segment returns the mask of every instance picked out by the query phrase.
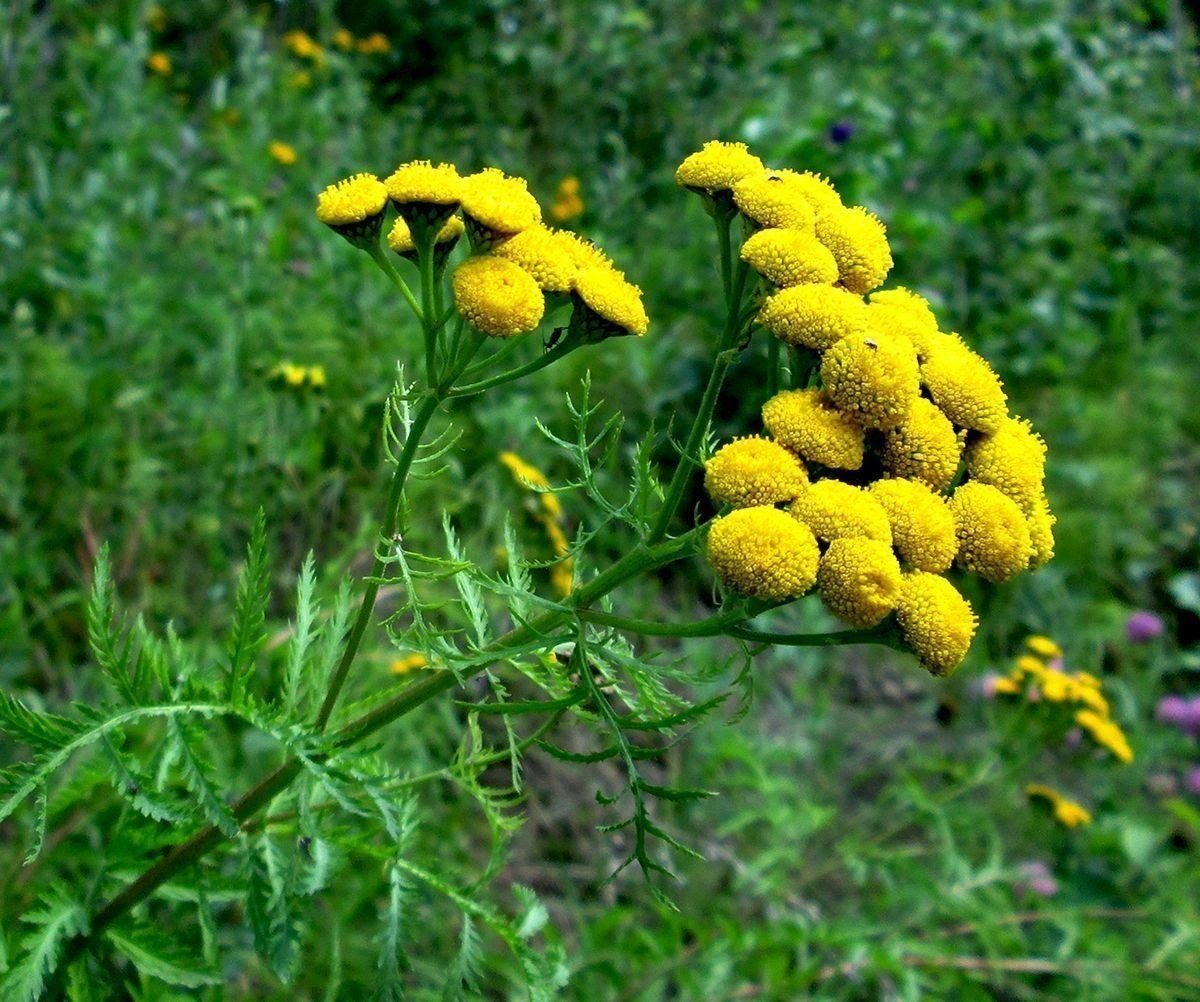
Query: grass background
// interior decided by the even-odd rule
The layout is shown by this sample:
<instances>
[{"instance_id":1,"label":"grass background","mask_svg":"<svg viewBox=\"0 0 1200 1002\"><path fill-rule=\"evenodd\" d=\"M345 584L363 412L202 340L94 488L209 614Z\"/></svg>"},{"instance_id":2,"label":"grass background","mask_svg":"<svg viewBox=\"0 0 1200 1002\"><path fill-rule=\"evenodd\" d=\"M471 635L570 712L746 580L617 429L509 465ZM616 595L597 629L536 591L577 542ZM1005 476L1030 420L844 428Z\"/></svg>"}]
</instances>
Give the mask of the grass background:
<instances>
[{"instance_id":1,"label":"grass background","mask_svg":"<svg viewBox=\"0 0 1200 1002\"><path fill-rule=\"evenodd\" d=\"M697 400L721 314L708 220L671 178L685 153L712 137L747 139L769 164L819 170L886 219L897 265L891 278L933 299L945 329L962 331L1003 373L1013 403L1050 441L1049 494L1059 516L1057 560L1011 586L972 594L985 623L969 661L948 684L926 679L910 661L876 652L772 653L755 663L756 702L741 721L707 723L657 764L667 775L722 795L675 809L670 821L703 849L706 861L678 861L677 913L655 903L637 879L604 880L620 853L592 793L619 778L530 757L526 817L501 880L535 887L572 959L568 998L1002 997L1185 998L1200 992L1200 802L1180 784L1200 756L1194 742L1154 721L1158 698L1200 692L1198 340L1200 165L1196 28L1185 5L1149 0L815 4L652 2L175 3L13 3L0 19L0 686L51 706L91 694L81 601L99 542L112 543L122 600L203 647L226 625L236 564L260 504L271 526L280 629L305 551L316 549L325 590L367 563L385 480L378 426L397 360L412 363L420 336L366 261L320 228L311 215L315 191L347 173L425 157L522 173L547 205L562 177L578 176L586 211L572 226L600 243L645 291L653 331L642 343L610 342L455 413L464 438L442 479L416 486L414 531L436 546L439 509L454 516L474 553L492 552L523 497L496 457L511 448L560 481L570 474L533 422L565 426L565 395L590 368L598 397L624 414L629 441ZM1129 767L1063 748L1045 719L976 697L984 672L1004 669L1031 631L1058 639L1071 666L1101 675L1138 756ZM380 886L375 874L348 872L310 931L301 983L280 987L232 926L228 997L332 998L369 982ZM449 785L423 797L428 845L470 867L487 841L485 821ZM419 771L442 764L458 742L455 711L432 708L387 741ZM701 615L710 593L700 566L643 584L628 602L677 619ZM1030 780L1058 785L1094 810L1093 825L1067 833L1024 800ZM759 407L757 377L748 362L735 369L719 420L726 435L747 428ZM268 378L282 360L325 366L327 390L297 394ZM389 37L388 54L342 53L327 43L338 26ZM1129 644L1122 624L1139 607L1163 617L1168 634L1150 645ZM416 998L454 934L433 924L413 981ZM1059 881L1052 899L1021 890L1021 864L1041 860ZM280 37L298 26L327 46L321 66L289 53ZM395 685L382 644L366 660L359 691ZM677 652L707 667L733 652L713 642L685 641ZM283 166L268 154L272 140L294 146L297 162ZM29 900L15 889L2 908L9 927ZM173 62L168 76L146 69L157 50ZM3 849L0 867L16 875L21 851ZM598 539L596 563L621 543ZM512 991L498 973L487 998Z\"/></svg>"}]
</instances>

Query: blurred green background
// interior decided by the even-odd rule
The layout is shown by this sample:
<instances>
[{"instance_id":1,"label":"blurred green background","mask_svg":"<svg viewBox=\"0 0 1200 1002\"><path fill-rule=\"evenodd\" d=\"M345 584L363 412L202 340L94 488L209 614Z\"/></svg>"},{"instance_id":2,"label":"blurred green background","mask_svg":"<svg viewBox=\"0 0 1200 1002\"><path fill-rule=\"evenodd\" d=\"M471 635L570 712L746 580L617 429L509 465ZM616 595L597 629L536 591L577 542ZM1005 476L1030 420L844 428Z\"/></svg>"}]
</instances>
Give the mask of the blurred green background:
<instances>
[{"instance_id":1,"label":"blurred green background","mask_svg":"<svg viewBox=\"0 0 1200 1002\"><path fill-rule=\"evenodd\" d=\"M477 554L501 545L503 518L526 500L496 457L511 449L561 482L571 473L533 423L565 424L565 397L588 367L607 410L623 411L629 442L698 399L721 316L709 221L671 176L678 162L707 138L745 139L768 164L820 171L885 219L897 263L890 280L919 291L1002 372L1014 410L1030 418L1050 443L1049 496L1059 516L1057 560L1013 585L972 594L984 624L969 661L949 683L927 679L911 661L880 652L772 653L755 664L757 700L740 722L708 721L660 763L665 773L721 796L675 808L671 820L708 859L677 860L676 913L655 902L632 873L604 882L620 852L592 793L616 778L530 757L525 821L500 882L534 886L572 960L567 997L583 999L852 998L1184 998L1200 996L1200 782L1197 740L1155 718L1163 696L1200 696L1200 417L1194 402L1200 368L1200 69L1193 9L1170 0L800 3L576 2L147 3L13 0L0 20L0 686L51 706L90 692L81 599L98 545L110 542L123 601L201 644L226 625L236 566L257 507L265 506L276 560L280 626L305 551L316 549L326 590L368 561L386 474L380 444L381 405L401 363L414 361L420 335L366 260L315 223L314 193L345 174L423 157L523 174L547 207L564 178L577 177L584 212L568 224L601 244L644 290L653 328L644 342L610 342L454 413L465 435L443 478L418 485L413 509L448 510ZM1032 714L982 697L981 679L1008 667L1031 632L1054 637L1070 666L1099 675L1137 754L1130 766L1071 747ZM309 959L298 986L280 987L244 943L227 997L318 998L369 983L379 880L350 871L306 941ZM487 823L449 786L429 800L431 843L468 864L487 846ZM666 619L702 615L711 591L700 564L644 584L639 599ZM441 764L457 742L453 712L425 711L389 742L419 770ZM1024 798L1031 780L1061 788L1094 812L1092 825L1066 832ZM745 363L734 369L719 428L736 434L756 420L760 377ZM271 373L283 361L325 367L323 391L290 389ZM359 688L395 686L383 645L370 657ZM1160 618L1163 636L1133 643L1125 622L1138 609ZM732 651L696 640L677 651L708 666ZM432 924L425 963L436 971L446 940ZM9 928L29 900L18 888L2 908ZM433 514L414 527L434 549L441 529ZM339 47L338 28L385 44ZM21 851L0 849L4 877L18 872ZM291 30L305 30L321 53L287 44ZM1056 886L1030 887L1041 866Z\"/></svg>"}]
</instances>

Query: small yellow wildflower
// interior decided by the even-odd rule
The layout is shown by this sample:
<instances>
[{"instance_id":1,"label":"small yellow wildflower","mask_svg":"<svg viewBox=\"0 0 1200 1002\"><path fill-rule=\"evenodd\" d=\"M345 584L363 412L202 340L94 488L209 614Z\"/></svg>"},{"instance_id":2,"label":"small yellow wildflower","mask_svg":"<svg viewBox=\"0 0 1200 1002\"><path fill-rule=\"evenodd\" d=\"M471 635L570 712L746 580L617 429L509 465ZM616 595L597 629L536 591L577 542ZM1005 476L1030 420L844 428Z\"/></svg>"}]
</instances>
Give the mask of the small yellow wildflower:
<instances>
[{"instance_id":1,"label":"small yellow wildflower","mask_svg":"<svg viewBox=\"0 0 1200 1002\"><path fill-rule=\"evenodd\" d=\"M541 210L535 198L528 190L526 181L522 178L509 176L495 168L486 168L481 171L464 178L461 197L464 215L478 227L485 243L521 232L541 222Z\"/></svg>"},{"instance_id":2,"label":"small yellow wildflower","mask_svg":"<svg viewBox=\"0 0 1200 1002\"><path fill-rule=\"evenodd\" d=\"M894 609L899 599L902 586L902 576L899 564L889 544L876 540L862 537L833 539L820 561L817 580L817 586L823 602L834 615L852 627L865 628L878 624Z\"/></svg>"},{"instance_id":3,"label":"small yellow wildflower","mask_svg":"<svg viewBox=\"0 0 1200 1002\"><path fill-rule=\"evenodd\" d=\"M1065 827L1074 828L1091 823L1092 815L1081 805L1064 797L1056 791L1047 786L1039 784L1028 784L1025 789L1026 794L1031 798L1040 798L1049 802L1056 820Z\"/></svg>"},{"instance_id":4,"label":"small yellow wildflower","mask_svg":"<svg viewBox=\"0 0 1200 1002\"><path fill-rule=\"evenodd\" d=\"M347 231L353 235L367 232L373 223L377 234L387 203L387 189L374 174L359 173L327 187L318 195L316 213L319 221L339 231Z\"/></svg>"},{"instance_id":5,"label":"small yellow wildflower","mask_svg":"<svg viewBox=\"0 0 1200 1002\"><path fill-rule=\"evenodd\" d=\"M973 351L956 335L941 335L933 344L921 366L922 380L934 402L953 423L960 427L986 432L997 432L1007 416L1006 397L999 377L985 360Z\"/></svg>"},{"instance_id":6,"label":"small yellow wildflower","mask_svg":"<svg viewBox=\"0 0 1200 1002\"><path fill-rule=\"evenodd\" d=\"M334 32L331 39L333 45L344 52L349 52L353 50L355 46L355 38L352 32L344 27L340 27Z\"/></svg>"},{"instance_id":7,"label":"small yellow wildflower","mask_svg":"<svg viewBox=\"0 0 1200 1002\"><path fill-rule=\"evenodd\" d=\"M502 451L497 458L512 474L515 480L522 485L539 493L544 511L556 519L562 515L562 509L556 496L549 492L550 484L543 472L512 451Z\"/></svg>"},{"instance_id":8,"label":"small yellow wildflower","mask_svg":"<svg viewBox=\"0 0 1200 1002\"><path fill-rule=\"evenodd\" d=\"M315 389L322 389L326 384L326 376L324 367L319 365L309 366L303 366L290 362L282 362L271 370L268 374L268 378L278 380L290 387L296 388L309 387Z\"/></svg>"},{"instance_id":9,"label":"small yellow wildflower","mask_svg":"<svg viewBox=\"0 0 1200 1002\"><path fill-rule=\"evenodd\" d=\"M543 291L565 293L571 291L578 268L570 251L559 238L559 233L537 224L497 244L492 252L498 256L514 262L528 272Z\"/></svg>"},{"instance_id":10,"label":"small yellow wildflower","mask_svg":"<svg viewBox=\"0 0 1200 1002\"><path fill-rule=\"evenodd\" d=\"M968 447L965 454L968 471L973 479L995 486L1022 505L1031 504L1043 496L1047 447L1043 439L1032 428L1029 422L1017 417L1004 419L993 433L981 436Z\"/></svg>"},{"instance_id":11,"label":"small yellow wildflower","mask_svg":"<svg viewBox=\"0 0 1200 1002\"><path fill-rule=\"evenodd\" d=\"M992 685L993 690L996 694L1005 695L1017 695L1021 693L1022 689L1020 682L1010 677L1001 677L995 679Z\"/></svg>"},{"instance_id":12,"label":"small yellow wildflower","mask_svg":"<svg viewBox=\"0 0 1200 1002\"><path fill-rule=\"evenodd\" d=\"M893 294L907 291L902 289L872 293L868 307L868 322L873 329L883 333L904 338L913 344L919 360L923 360L935 344L940 335L935 319L932 323L921 310ZM888 291L894 295L888 296Z\"/></svg>"},{"instance_id":13,"label":"small yellow wildflower","mask_svg":"<svg viewBox=\"0 0 1200 1002\"><path fill-rule=\"evenodd\" d=\"M754 507L792 501L808 487L808 479L805 467L793 454L773 440L757 437L747 437L732 441L717 451L705 464L705 487L714 500L740 508Z\"/></svg>"},{"instance_id":14,"label":"small yellow wildflower","mask_svg":"<svg viewBox=\"0 0 1200 1002\"><path fill-rule=\"evenodd\" d=\"M736 510L712 521L707 542L707 551L710 564L725 587L737 592L768 601L783 601L799 597L810 590L816 579L820 552L812 531L775 507L762 506Z\"/></svg>"},{"instance_id":15,"label":"small yellow wildflower","mask_svg":"<svg viewBox=\"0 0 1200 1002\"><path fill-rule=\"evenodd\" d=\"M900 478L889 478L875 481L867 490L884 509L889 522L896 551L909 569L940 574L949 568L958 550L958 544L953 517L943 498L920 481Z\"/></svg>"},{"instance_id":16,"label":"small yellow wildflower","mask_svg":"<svg viewBox=\"0 0 1200 1002\"><path fill-rule=\"evenodd\" d=\"M558 222L566 222L579 216L584 212L585 205L580 195L580 180L574 176L568 176L561 180L556 191L555 199L550 209L551 217Z\"/></svg>"},{"instance_id":17,"label":"small yellow wildflower","mask_svg":"<svg viewBox=\"0 0 1200 1002\"><path fill-rule=\"evenodd\" d=\"M162 52L154 52L147 59L146 63L147 67L151 72L161 76L168 76L172 73L173 65L169 56Z\"/></svg>"},{"instance_id":18,"label":"small yellow wildflower","mask_svg":"<svg viewBox=\"0 0 1200 1002\"><path fill-rule=\"evenodd\" d=\"M424 654L413 653L392 661L390 668L392 675L402 676L428 666L428 660Z\"/></svg>"},{"instance_id":19,"label":"small yellow wildflower","mask_svg":"<svg viewBox=\"0 0 1200 1002\"><path fill-rule=\"evenodd\" d=\"M1023 655L1016 660L1014 668L1014 672L1019 678L1027 675L1039 679L1044 675L1047 669L1044 663L1038 658L1027 655Z\"/></svg>"},{"instance_id":20,"label":"small yellow wildflower","mask_svg":"<svg viewBox=\"0 0 1200 1002\"><path fill-rule=\"evenodd\" d=\"M807 284L830 284L838 278L837 266L831 253L810 233L801 230L781 229L762 229L753 234L742 244L739 257L775 286L786 287Z\"/></svg>"},{"instance_id":21,"label":"small yellow wildflower","mask_svg":"<svg viewBox=\"0 0 1200 1002\"><path fill-rule=\"evenodd\" d=\"M812 388L780 392L767 401L762 410L763 427L781 444L805 459L832 468L854 470L861 467L864 454L864 430L853 419L833 406L822 390Z\"/></svg>"},{"instance_id":22,"label":"small yellow wildflower","mask_svg":"<svg viewBox=\"0 0 1200 1002\"><path fill-rule=\"evenodd\" d=\"M457 206L463 199L465 185L454 164L442 163L435 165L429 161L419 160L402 164L385 180L388 196L401 212L409 204L448 206Z\"/></svg>"},{"instance_id":23,"label":"small yellow wildflower","mask_svg":"<svg viewBox=\"0 0 1200 1002\"><path fill-rule=\"evenodd\" d=\"M356 46L358 52L364 54L385 54L390 51L390 43L386 36L379 32L375 32L370 35L357 41Z\"/></svg>"},{"instance_id":24,"label":"small yellow wildflower","mask_svg":"<svg viewBox=\"0 0 1200 1002\"><path fill-rule=\"evenodd\" d=\"M489 336L508 337L535 329L541 321L545 306L543 295L533 278L516 264L493 255L481 255L469 259L458 266L451 277L456 309L474 329Z\"/></svg>"},{"instance_id":25,"label":"small yellow wildflower","mask_svg":"<svg viewBox=\"0 0 1200 1002\"><path fill-rule=\"evenodd\" d=\"M794 501L789 509L792 516L809 526L817 537L826 541L842 538L864 537L891 544L891 532L886 513L876 499L861 488L833 479L824 479L813 484Z\"/></svg>"},{"instance_id":26,"label":"small yellow wildflower","mask_svg":"<svg viewBox=\"0 0 1200 1002\"><path fill-rule=\"evenodd\" d=\"M893 476L918 480L937 492L945 490L951 482L958 468L962 449L962 438L956 433L950 421L933 403L919 396L913 403L901 424L888 432L883 451L883 466Z\"/></svg>"},{"instance_id":27,"label":"small yellow wildflower","mask_svg":"<svg viewBox=\"0 0 1200 1002\"><path fill-rule=\"evenodd\" d=\"M305 32L301 30L295 29L284 34L281 40L285 48L298 58L307 59L319 66L324 64L326 57L324 49Z\"/></svg>"},{"instance_id":28,"label":"small yellow wildflower","mask_svg":"<svg viewBox=\"0 0 1200 1002\"><path fill-rule=\"evenodd\" d=\"M1134 754L1126 736L1119 726L1104 715L1089 708L1077 711L1075 718L1076 723L1087 732L1101 746L1108 750L1122 763L1128 764L1133 761Z\"/></svg>"},{"instance_id":29,"label":"small yellow wildflower","mask_svg":"<svg viewBox=\"0 0 1200 1002\"><path fill-rule=\"evenodd\" d=\"M1049 503L1044 495L1032 503L1032 507L1024 510L1031 538L1031 553L1029 568L1033 570L1042 567L1053 558L1055 542L1053 531L1057 519L1049 507Z\"/></svg>"},{"instance_id":30,"label":"small yellow wildflower","mask_svg":"<svg viewBox=\"0 0 1200 1002\"><path fill-rule=\"evenodd\" d=\"M682 186L713 193L729 189L746 175L764 170L761 160L750 152L744 143L730 143L713 140L705 143L700 151L690 154L678 167L675 174L676 182Z\"/></svg>"},{"instance_id":31,"label":"small yellow wildflower","mask_svg":"<svg viewBox=\"0 0 1200 1002\"><path fill-rule=\"evenodd\" d=\"M732 186L732 197L739 210L747 219L761 227L769 228L774 227L814 231L815 214L808 201L777 172L767 170L747 175Z\"/></svg>"},{"instance_id":32,"label":"small yellow wildflower","mask_svg":"<svg viewBox=\"0 0 1200 1002\"><path fill-rule=\"evenodd\" d=\"M269 144L268 151L271 157L278 163L285 166L289 166L295 164L298 158L295 149L288 144L280 141L273 141Z\"/></svg>"},{"instance_id":33,"label":"small yellow wildflower","mask_svg":"<svg viewBox=\"0 0 1200 1002\"><path fill-rule=\"evenodd\" d=\"M948 675L963 661L970 647L978 622L969 603L947 579L934 574L916 572L905 576L900 598L897 605L897 616L907 644L931 673L938 676Z\"/></svg>"},{"instance_id":34,"label":"small yellow wildflower","mask_svg":"<svg viewBox=\"0 0 1200 1002\"><path fill-rule=\"evenodd\" d=\"M867 309L859 297L835 286L810 284L781 289L766 299L758 314L757 321L788 344L824 351L843 338L867 332Z\"/></svg>"},{"instance_id":35,"label":"small yellow wildflower","mask_svg":"<svg viewBox=\"0 0 1200 1002\"><path fill-rule=\"evenodd\" d=\"M1031 552L1031 542L1027 524L1018 506L995 487L969 481L958 488L948 502L954 520L959 541L958 563L965 569L994 582L1005 581L1027 568Z\"/></svg>"},{"instance_id":36,"label":"small yellow wildflower","mask_svg":"<svg viewBox=\"0 0 1200 1002\"><path fill-rule=\"evenodd\" d=\"M578 271L573 280L574 291L586 312L583 327L587 328L598 326L600 335L617 334L644 336L649 326L649 320L642 299L642 289L626 280L624 274L610 266L585 268ZM601 324L595 325L592 319L598 319Z\"/></svg>"},{"instance_id":37,"label":"small yellow wildflower","mask_svg":"<svg viewBox=\"0 0 1200 1002\"><path fill-rule=\"evenodd\" d=\"M1026 647L1034 654L1045 659L1055 659L1063 656L1063 649L1051 638L1041 635L1031 635L1026 640Z\"/></svg>"},{"instance_id":38,"label":"small yellow wildflower","mask_svg":"<svg viewBox=\"0 0 1200 1002\"><path fill-rule=\"evenodd\" d=\"M816 237L829 249L836 264L838 281L853 293L865 294L883 283L893 263L883 222L863 207L842 207L821 212L816 221Z\"/></svg>"},{"instance_id":39,"label":"small yellow wildflower","mask_svg":"<svg viewBox=\"0 0 1200 1002\"><path fill-rule=\"evenodd\" d=\"M814 212L814 218L820 218L824 213L834 212L844 207L840 196L829 179L810 171L798 172L787 168L776 172L790 188L807 202Z\"/></svg>"},{"instance_id":40,"label":"small yellow wildflower","mask_svg":"<svg viewBox=\"0 0 1200 1002\"><path fill-rule=\"evenodd\" d=\"M907 340L869 332L842 338L824 354L821 366L821 376L826 392L835 405L848 412L866 428L889 429L901 425L919 396L919 372L915 350Z\"/></svg>"},{"instance_id":41,"label":"small yellow wildflower","mask_svg":"<svg viewBox=\"0 0 1200 1002\"><path fill-rule=\"evenodd\" d=\"M394 252L404 257L415 257L417 251L409 226L402 216L397 216L387 236L388 247ZM440 229L435 238L435 245L452 245L460 239L465 229L464 223L458 216L451 216Z\"/></svg>"}]
</instances>

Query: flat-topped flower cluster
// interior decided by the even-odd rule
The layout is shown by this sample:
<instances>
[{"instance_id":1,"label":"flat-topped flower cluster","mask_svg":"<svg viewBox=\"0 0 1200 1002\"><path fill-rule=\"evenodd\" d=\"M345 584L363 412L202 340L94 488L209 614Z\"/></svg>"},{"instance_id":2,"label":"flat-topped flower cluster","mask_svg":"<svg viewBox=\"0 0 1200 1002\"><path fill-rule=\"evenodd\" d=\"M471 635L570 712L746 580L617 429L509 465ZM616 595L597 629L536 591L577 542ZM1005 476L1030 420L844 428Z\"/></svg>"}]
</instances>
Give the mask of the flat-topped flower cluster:
<instances>
[{"instance_id":1,"label":"flat-topped flower cluster","mask_svg":"<svg viewBox=\"0 0 1200 1002\"><path fill-rule=\"evenodd\" d=\"M445 268L451 252L466 233L472 252L454 268L451 278L456 310L474 330L493 337L509 337L537 329L547 311L547 297L567 297L575 306L568 329L589 341L617 335L644 335L649 325L640 290L593 244L571 232L549 228L542 223L542 209L523 179L490 167L463 177L454 165L415 161L403 164L384 180L362 172L326 188L318 197L317 217L357 245L370 249L378 242L389 202L397 213L386 242L393 252L416 261L421 241L432 241L437 269Z\"/></svg>"},{"instance_id":2,"label":"flat-topped flower cluster","mask_svg":"<svg viewBox=\"0 0 1200 1002\"><path fill-rule=\"evenodd\" d=\"M1053 553L1053 517L1044 492L1046 445L1026 420L1009 413L1004 387L992 367L957 334L943 332L928 301L906 288L880 289L894 263L883 223L865 208L845 205L830 181L815 174L768 168L742 144L712 142L682 161L676 181L702 195L711 212L740 215L746 235L739 256L766 284L755 322L791 349L791 387L773 395L762 406L763 435L734 439L706 463L706 487L716 502L733 510L713 520L708 539L709 560L727 589L772 603L799 598L815 585L829 610L852 627L873 627L895 612L907 643L932 672L945 675L962 662L978 624L970 604L944 575L953 566L998 583L1048 562Z\"/></svg>"}]
</instances>

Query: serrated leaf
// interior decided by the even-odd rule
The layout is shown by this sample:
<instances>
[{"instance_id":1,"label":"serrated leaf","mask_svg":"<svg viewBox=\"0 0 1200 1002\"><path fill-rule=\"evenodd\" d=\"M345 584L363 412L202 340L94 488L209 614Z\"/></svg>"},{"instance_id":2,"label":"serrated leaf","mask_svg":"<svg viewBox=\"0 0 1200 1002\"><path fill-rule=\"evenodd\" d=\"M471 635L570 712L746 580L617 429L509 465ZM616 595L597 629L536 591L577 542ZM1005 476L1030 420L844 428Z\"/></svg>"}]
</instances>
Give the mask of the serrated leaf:
<instances>
[{"instance_id":1,"label":"serrated leaf","mask_svg":"<svg viewBox=\"0 0 1200 1002\"><path fill-rule=\"evenodd\" d=\"M209 774L205 763L193 752L184 726L177 719L171 718L168 723L172 750L178 761L186 787L194 795L196 803L204 817L228 838L234 838L240 830L240 826Z\"/></svg>"},{"instance_id":2,"label":"serrated leaf","mask_svg":"<svg viewBox=\"0 0 1200 1002\"><path fill-rule=\"evenodd\" d=\"M270 581L267 556L265 512L261 507L256 516L247 550L247 558L238 582L234 616L227 645L228 659L228 696L231 702L239 705L245 696L257 653L266 638L265 621Z\"/></svg>"},{"instance_id":3,"label":"serrated leaf","mask_svg":"<svg viewBox=\"0 0 1200 1002\"><path fill-rule=\"evenodd\" d=\"M221 983L222 979L216 971L195 967L195 951L181 946L164 935L160 927L140 923L130 926L109 928L105 935L130 961L139 972L145 976L184 988L197 988Z\"/></svg>"},{"instance_id":4,"label":"serrated leaf","mask_svg":"<svg viewBox=\"0 0 1200 1002\"><path fill-rule=\"evenodd\" d=\"M30 1002L41 997L47 979L56 969L61 949L67 940L86 931L87 915L82 906L60 889L55 889L42 901L39 909L26 915L24 921L34 925L35 929L22 938L23 953L4 979L0 996L7 1002Z\"/></svg>"},{"instance_id":5,"label":"serrated leaf","mask_svg":"<svg viewBox=\"0 0 1200 1002\"><path fill-rule=\"evenodd\" d=\"M79 730L79 723L55 714L36 711L20 700L0 690L0 732L37 750L57 749L69 741Z\"/></svg>"},{"instance_id":6,"label":"serrated leaf","mask_svg":"<svg viewBox=\"0 0 1200 1002\"><path fill-rule=\"evenodd\" d=\"M297 603L295 623L289 648L284 683L284 710L291 715L298 706L301 688L309 652L315 633L313 628L316 616L316 605L314 601L315 581L315 557L310 549L302 566L297 585Z\"/></svg>"}]
</instances>

